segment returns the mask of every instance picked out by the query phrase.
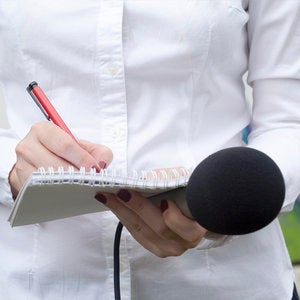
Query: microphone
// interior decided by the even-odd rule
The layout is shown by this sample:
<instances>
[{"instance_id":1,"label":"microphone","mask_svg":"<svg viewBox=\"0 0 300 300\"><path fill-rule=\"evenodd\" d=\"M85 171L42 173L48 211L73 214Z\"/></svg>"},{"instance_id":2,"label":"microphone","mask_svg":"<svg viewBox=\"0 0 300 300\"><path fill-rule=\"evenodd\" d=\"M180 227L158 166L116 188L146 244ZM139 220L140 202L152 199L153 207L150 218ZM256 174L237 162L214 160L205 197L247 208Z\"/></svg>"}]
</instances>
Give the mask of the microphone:
<instances>
[{"instance_id":1,"label":"microphone","mask_svg":"<svg viewBox=\"0 0 300 300\"><path fill-rule=\"evenodd\" d=\"M229 235L240 235L250 233L258 230L266 226L276 218L282 206L285 195L285 186L283 177L279 168L271 158L262 152L248 147L234 147L221 150L209 156L200 163L192 173L185 191L186 201L185 206L187 206L191 216L202 226L213 233Z\"/></svg>"}]
</instances>

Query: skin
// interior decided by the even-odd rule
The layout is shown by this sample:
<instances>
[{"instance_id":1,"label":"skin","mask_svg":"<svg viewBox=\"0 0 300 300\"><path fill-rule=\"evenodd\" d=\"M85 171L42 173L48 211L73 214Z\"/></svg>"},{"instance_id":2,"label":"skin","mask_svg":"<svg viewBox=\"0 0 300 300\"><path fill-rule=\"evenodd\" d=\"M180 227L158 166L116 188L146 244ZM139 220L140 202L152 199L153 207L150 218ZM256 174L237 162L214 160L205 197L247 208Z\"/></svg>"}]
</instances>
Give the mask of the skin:
<instances>
[{"instance_id":1,"label":"skin","mask_svg":"<svg viewBox=\"0 0 300 300\"><path fill-rule=\"evenodd\" d=\"M15 197L26 180L32 172L37 170L40 167L48 168L48 166L52 166L56 168L60 166L66 168L71 165L78 169L82 166L89 170L93 167L99 170L100 168L99 163L105 161L108 165L112 160L113 155L110 149L102 145L95 144L85 141L75 141L66 133L57 126L49 122L43 122L33 125L28 134L19 143L16 147L16 152L17 160L10 173L9 180L14 198Z\"/></svg>"},{"instance_id":2,"label":"skin","mask_svg":"<svg viewBox=\"0 0 300 300\"><path fill-rule=\"evenodd\" d=\"M136 240L145 248L159 257L178 256L182 254L188 249L196 247L206 233L206 229L202 227L195 221L184 216L176 205L172 201L168 201L168 207L162 213L161 209L138 193L133 191L129 191L131 196L130 201L125 201L116 195L108 194L102 194L106 199L105 205L113 212Z\"/></svg>"},{"instance_id":3,"label":"skin","mask_svg":"<svg viewBox=\"0 0 300 300\"><path fill-rule=\"evenodd\" d=\"M119 219L137 241L144 247L154 254L160 257L177 256L185 252L186 250L197 246L207 231L196 222L184 216L173 202L169 201L164 201L164 206L162 210L150 201L145 198L138 193L131 191L127 191L127 197L126 201L117 195L109 194L101 194L102 201ZM66 133L58 127L50 122L42 122L34 124L24 139L20 141L16 148L16 162L10 173L9 180L13 196L16 197L22 186L31 173L41 167L53 166L55 168L62 166L66 168L71 165L78 169L83 166L88 170L93 167L99 170L104 161L108 166L113 158L112 152L107 146L92 143L80 140L76 142Z\"/></svg>"}]
</instances>

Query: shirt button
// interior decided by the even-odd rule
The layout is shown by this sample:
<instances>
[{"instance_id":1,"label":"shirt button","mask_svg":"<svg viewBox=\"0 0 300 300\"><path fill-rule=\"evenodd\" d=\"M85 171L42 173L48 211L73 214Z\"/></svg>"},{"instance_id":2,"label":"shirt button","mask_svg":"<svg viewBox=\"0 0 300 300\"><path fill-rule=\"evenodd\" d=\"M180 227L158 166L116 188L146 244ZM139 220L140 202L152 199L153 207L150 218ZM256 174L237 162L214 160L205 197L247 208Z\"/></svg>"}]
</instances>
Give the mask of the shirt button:
<instances>
[{"instance_id":1,"label":"shirt button","mask_svg":"<svg viewBox=\"0 0 300 300\"><path fill-rule=\"evenodd\" d=\"M117 75L120 71L120 67L115 63L112 62L108 64L106 68L108 74L111 74L109 75L113 76Z\"/></svg>"},{"instance_id":2,"label":"shirt button","mask_svg":"<svg viewBox=\"0 0 300 300\"><path fill-rule=\"evenodd\" d=\"M123 131L119 128L121 127L117 127L117 126L113 128L112 133L112 137L115 139L119 138L121 136L122 132Z\"/></svg>"}]
</instances>

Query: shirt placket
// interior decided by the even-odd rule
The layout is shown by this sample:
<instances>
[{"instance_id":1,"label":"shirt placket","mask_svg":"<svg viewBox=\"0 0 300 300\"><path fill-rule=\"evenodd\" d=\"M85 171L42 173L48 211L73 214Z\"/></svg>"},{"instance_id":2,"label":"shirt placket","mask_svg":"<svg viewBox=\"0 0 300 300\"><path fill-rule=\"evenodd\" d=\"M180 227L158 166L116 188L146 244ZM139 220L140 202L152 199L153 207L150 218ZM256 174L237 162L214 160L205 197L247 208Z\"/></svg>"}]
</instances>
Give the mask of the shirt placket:
<instances>
[{"instance_id":1,"label":"shirt placket","mask_svg":"<svg viewBox=\"0 0 300 300\"><path fill-rule=\"evenodd\" d=\"M127 170L127 111L125 85L124 65L123 54L122 30L123 18L123 0L102 0L100 4L97 40L97 86L99 90L98 105L98 111L100 112L102 132L102 143L113 148L114 159L113 166L123 170Z\"/></svg>"},{"instance_id":2,"label":"shirt placket","mask_svg":"<svg viewBox=\"0 0 300 300\"><path fill-rule=\"evenodd\" d=\"M98 23L97 46L97 53L96 62L97 68L96 85L99 92L97 108L99 113L102 135L102 144L112 147L114 157L112 167L125 171L127 170L127 110L125 84L122 31L123 27L123 0L102 0L100 6ZM122 299L131 299L130 290L130 273L129 262L126 247L124 241L120 245L120 254L121 266L120 264ZM111 242L111 231L107 231L105 246L107 265L110 273L109 280L110 289L113 293L113 258L112 256L113 246Z\"/></svg>"}]
</instances>

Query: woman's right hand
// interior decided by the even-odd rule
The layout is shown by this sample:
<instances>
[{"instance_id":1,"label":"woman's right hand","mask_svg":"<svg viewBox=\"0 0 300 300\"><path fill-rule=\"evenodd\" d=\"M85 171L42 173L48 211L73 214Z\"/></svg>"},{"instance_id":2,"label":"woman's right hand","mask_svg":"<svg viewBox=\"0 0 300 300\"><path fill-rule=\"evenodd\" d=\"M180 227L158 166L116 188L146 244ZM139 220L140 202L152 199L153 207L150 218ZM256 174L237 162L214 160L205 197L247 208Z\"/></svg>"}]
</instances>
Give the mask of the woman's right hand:
<instances>
[{"instance_id":1,"label":"woman's right hand","mask_svg":"<svg viewBox=\"0 0 300 300\"><path fill-rule=\"evenodd\" d=\"M84 167L88 170L95 167L98 172L111 162L113 157L112 151L108 147L101 145L79 140L78 143L65 132L57 126L50 122L43 122L34 124L24 139L20 141L16 148L16 153L17 157L16 162L11 171L9 177L9 181L14 199L26 180L32 173L41 167L48 168L49 166L56 168L60 166L66 169L71 166L77 169Z\"/></svg>"}]
</instances>

